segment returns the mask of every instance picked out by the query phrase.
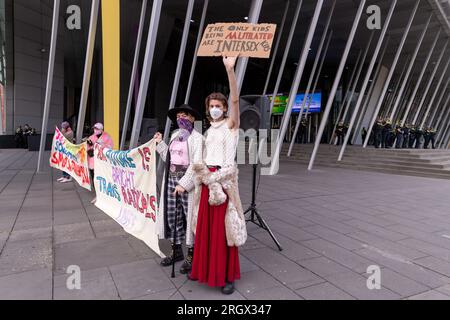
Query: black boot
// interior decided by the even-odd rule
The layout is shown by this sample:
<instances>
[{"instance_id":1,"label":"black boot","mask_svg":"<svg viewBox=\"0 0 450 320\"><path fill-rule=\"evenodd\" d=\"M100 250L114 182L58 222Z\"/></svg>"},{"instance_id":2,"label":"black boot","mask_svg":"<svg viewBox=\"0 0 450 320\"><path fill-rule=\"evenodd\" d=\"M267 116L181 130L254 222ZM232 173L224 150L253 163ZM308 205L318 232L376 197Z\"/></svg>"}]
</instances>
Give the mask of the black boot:
<instances>
[{"instance_id":1,"label":"black boot","mask_svg":"<svg viewBox=\"0 0 450 320\"><path fill-rule=\"evenodd\" d=\"M223 287L222 288L222 293L228 295L232 294L233 293L235 289L234 286L234 282L227 282L225 286Z\"/></svg>"},{"instance_id":2,"label":"black boot","mask_svg":"<svg viewBox=\"0 0 450 320\"><path fill-rule=\"evenodd\" d=\"M176 262L181 261L185 258L184 257L181 244L175 244L177 245L172 245L173 251L171 255L163 259L160 264L163 266L168 266L172 265L174 259L175 261Z\"/></svg>"},{"instance_id":3,"label":"black boot","mask_svg":"<svg viewBox=\"0 0 450 320\"><path fill-rule=\"evenodd\" d=\"M193 256L194 252L194 248L188 248L188 252L185 260L180 268L180 273L182 274L186 274L190 272L192 267Z\"/></svg>"}]
</instances>

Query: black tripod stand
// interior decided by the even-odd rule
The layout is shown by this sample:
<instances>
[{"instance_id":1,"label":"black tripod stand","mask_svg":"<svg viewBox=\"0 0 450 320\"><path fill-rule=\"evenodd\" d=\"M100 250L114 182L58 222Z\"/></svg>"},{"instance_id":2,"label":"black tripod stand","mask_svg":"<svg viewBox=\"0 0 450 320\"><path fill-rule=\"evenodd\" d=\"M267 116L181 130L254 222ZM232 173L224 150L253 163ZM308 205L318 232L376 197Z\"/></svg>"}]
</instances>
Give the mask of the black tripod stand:
<instances>
[{"instance_id":1,"label":"black tripod stand","mask_svg":"<svg viewBox=\"0 0 450 320\"><path fill-rule=\"evenodd\" d=\"M253 164L252 185L252 201L249 207L244 213L244 215L250 212L251 213L250 218L251 219L245 220L251 222L266 230L269 234L277 246L280 252L281 251L283 250L280 244L274 235L265 221L258 212L256 204L256 186L257 164ZM255 219L256 216L256 221Z\"/></svg>"}]
</instances>

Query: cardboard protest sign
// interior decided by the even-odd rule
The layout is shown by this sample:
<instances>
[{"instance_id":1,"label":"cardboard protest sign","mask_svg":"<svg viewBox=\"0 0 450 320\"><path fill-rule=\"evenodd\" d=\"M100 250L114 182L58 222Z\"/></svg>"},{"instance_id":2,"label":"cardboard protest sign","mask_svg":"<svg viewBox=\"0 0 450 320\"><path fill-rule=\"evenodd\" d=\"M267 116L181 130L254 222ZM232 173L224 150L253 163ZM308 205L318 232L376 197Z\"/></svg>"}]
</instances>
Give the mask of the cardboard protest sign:
<instances>
[{"instance_id":1,"label":"cardboard protest sign","mask_svg":"<svg viewBox=\"0 0 450 320\"><path fill-rule=\"evenodd\" d=\"M107 214L123 227L125 231L143 241L157 254L164 257L159 248L157 230L157 217L156 160L156 143L153 139L138 148L127 151L118 151L106 148L98 144L94 145L94 168L95 178L94 182L97 199L95 205Z\"/></svg>"},{"instance_id":2,"label":"cardboard protest sign","mask_svg":"<svg viewBox=\"0 0 450 320\"><path fill-rule=\"evenodd\" d=\"M77 181L79 185L89 190L91 190L87 156L87 146L86 142L76 145L67 140L58 128L56 127L53 139L50 160L50 166L63 171L67 173Z\"/></svg>"},{"instance_id":3,"label":"cardboard protest sign","mask_svg":"<svg viewBox=\"0 0 450 320\"><path fill-rule=\"evenodd\" d=\"M228 56L238 56L246 57L269 58L276 27L276 24L262 24L240 23L217 23L206 26L197 54L199 56L221 56L224 54Z\"/></svg>"}]
</instances>

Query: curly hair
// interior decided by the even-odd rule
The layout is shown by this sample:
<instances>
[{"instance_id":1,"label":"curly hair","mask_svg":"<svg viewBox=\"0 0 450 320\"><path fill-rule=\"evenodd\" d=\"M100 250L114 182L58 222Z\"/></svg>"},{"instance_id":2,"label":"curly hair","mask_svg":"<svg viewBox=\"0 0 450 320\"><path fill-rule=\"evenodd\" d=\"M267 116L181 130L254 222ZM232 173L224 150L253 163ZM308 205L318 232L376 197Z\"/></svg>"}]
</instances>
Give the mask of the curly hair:
<instances>
[{"instance_id":1,"label":"curly hair","mask_svg":"<svg viewBox=\"0 0 450 320\"><path fill-rule=\"evenodd\" d=\"M223 94L218 92L214 92L207 96L205 100L206 114L207 119L211 122L213 121L209 113L209 102L212 100L217 100L221 102L224 106L226 110L227 113L228 109L228 101L227 97ZM224 114L224 118L227 118L227 116L228 115Z\"/></svg>"}]
</instances>

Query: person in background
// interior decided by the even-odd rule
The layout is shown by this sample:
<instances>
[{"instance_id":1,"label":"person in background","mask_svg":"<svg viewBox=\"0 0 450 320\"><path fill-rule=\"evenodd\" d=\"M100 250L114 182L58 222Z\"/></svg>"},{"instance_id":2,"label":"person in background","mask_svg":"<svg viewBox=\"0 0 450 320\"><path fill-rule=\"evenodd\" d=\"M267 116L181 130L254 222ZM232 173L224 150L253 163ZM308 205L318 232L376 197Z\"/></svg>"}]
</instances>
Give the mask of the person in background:
<instances>
[{"instance_id":1,"label":"person in background","mask_svg":"<svg viewBox=\"0 0 450 320\"><path fill-rule=\"evenodd\" d=\"M16 148L24 148L24 139L22 126L20 126L16 129L14 138L15 142Z\"/></svg>"},{"instance_id":2,"label":"person in background","mask_svg":"<svg viewBox=\"0 0 450 320\"><path fill-rule=\"evenodd\" d=\"M182 244L186 241L187 255L180 269L180 274L185 274L191 271L194 249L194 234L191 227L192 212L194 205L194 176L193 165L202 161L204 136L194 129L194 122L201 119L200 114L188 105L184 104L169 110L168 115L172 122L177 124L179 129L173 132L168 146L162 139L162 135L159 131L153 136L157 144L156 150L160 155L166 166L160 201L159 211L161 215L157 222L159 238L172 240L172 254L163 259L160 263L164 267L169 266L173 263L184 259Z\"/></svg>"},{"instance_id":3,"label":"person in background","mask_svg":"<svg viewBox=\"0 0 450 320\"><path fill-rule=\"evenodd\" d=\"M71 143L75 142L74 141L74 133L70 126L70 124L66 121L64 121L61 125L61 132L67 140ZM67 173L63 171L62 172L62 177L57 180L58 182L63 183L71 182L72 181L72 177Z\"/></svg>"},{"instance_id":4,"label":"person in background","mask_svg":"<svg viewBox=\"0 0 450 320\"><path fill-rule=\"evenodd\" d=\"M403 127L402 127L400 122L397 122L397 124L395 128L396 144L395 148L397 149L401 149L403 146L404 134Z\"/></svg>"},{"instance_id":5,"label":"person in background","mask_svg":"<svg viewBox=\"0 0 450 320\"><path fill-rule=\"evenodd\" d=\"M361 131L362 141L363 142L365 141L367 134L367 130L364 126Z\"/></svg>"},{"instance_id":6,"label":"person in background","mask_svg":"<svg viewBox=\"0 0 450 320\"><path fill-rule=\"evenodd\" d=\"M94 146L96 143L106 148L113 149L114 145L113 141L110 135L104 132L104 128L102 123L97 123L92 127L93 133L87 140L88 149L87 147L88 159L88 163L92 188L93 191L95 191L94 176L95 178L94 169ZM96 197L90 202L95 204Z\"/></svg>"}]
</instances>

